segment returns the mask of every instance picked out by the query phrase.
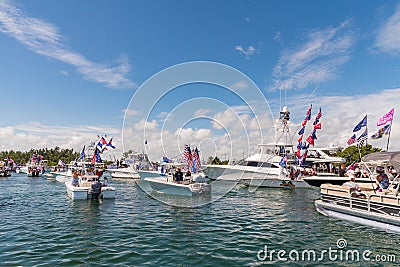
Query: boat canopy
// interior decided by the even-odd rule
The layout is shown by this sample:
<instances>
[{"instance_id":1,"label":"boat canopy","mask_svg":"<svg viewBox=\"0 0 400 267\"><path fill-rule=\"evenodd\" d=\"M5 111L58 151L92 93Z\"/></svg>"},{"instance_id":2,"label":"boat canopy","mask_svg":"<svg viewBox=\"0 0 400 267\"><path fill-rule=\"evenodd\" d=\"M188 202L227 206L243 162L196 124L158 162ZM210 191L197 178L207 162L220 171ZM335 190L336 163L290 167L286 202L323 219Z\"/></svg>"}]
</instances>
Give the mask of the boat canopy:
<instances>
[{"instance_id":1,"label":"boat canopy","mask_svg":"<svg viewBox=\"0 0 400 267\"><path fill-rule=\"evenodd\" d=\"M363 161L366 162L384 162L392 166L398 171L400 171L400 152L376 152L367 155L362 158Z\"/></svg>"},{"instance_id":2,"label":"boat canopy","mask_svg":"<svg viewBox=\"0 0 400 267\"><path fill-rule=\"evenodd\" d=\"M363 157L362 160L365 161L389 161L394 154L396 153L400 153L400 152L376 152L374 153L368 154Z\"/></svg>"}]
</instances>

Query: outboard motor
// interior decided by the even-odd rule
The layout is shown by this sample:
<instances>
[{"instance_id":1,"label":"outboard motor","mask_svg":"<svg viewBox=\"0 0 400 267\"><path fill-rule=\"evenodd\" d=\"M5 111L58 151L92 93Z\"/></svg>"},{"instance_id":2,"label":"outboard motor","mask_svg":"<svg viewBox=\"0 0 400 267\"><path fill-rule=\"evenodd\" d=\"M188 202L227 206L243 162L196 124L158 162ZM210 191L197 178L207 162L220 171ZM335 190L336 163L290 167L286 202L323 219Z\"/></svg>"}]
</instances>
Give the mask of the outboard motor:
<instances>
[{"instance_id":1,"label":"outboard motor","mask_svg":"<svg viewBox=\"0 0 400 267\"><path fill-rule=\"evenodd\" d=\"M101 183L98 181L97 181L93 183L91 187L92 191L92 199L98 199L98 198L101 193Z\"/></svg>"}]
</instances>

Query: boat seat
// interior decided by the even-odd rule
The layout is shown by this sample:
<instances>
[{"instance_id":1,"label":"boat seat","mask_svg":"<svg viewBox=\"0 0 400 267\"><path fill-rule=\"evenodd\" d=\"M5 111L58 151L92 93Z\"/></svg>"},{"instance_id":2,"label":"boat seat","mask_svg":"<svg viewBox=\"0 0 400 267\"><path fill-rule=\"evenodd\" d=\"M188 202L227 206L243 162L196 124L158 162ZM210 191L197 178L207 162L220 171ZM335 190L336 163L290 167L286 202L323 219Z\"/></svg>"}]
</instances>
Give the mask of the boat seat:
<instances>
[{"instance_id":1,"label":"boat seat","mask_svg":"<svg viewBox=\"0 0 400 267\"><path fill-rule=\"evenodd\" d=\"M85 182L87 181L83 182L80 184L80 187L91 187L92 183L93 182Z\"/></svg>"}]
</instances>

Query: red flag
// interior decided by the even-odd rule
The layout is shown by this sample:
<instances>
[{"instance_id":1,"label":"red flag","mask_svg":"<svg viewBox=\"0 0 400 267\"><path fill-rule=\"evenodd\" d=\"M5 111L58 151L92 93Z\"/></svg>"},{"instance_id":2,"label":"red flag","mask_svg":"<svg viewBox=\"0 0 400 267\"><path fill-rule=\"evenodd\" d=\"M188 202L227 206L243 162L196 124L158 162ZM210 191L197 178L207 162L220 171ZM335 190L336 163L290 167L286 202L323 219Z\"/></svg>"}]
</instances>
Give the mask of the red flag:
<instances>
[{"instance_id":1,"label":"red flag","mask_svg":"<svg viewBox=\"0 0 400 267\"><path fill-rule=\"evenodd\" d=\"M318 113L316 117L316 119L320 119L322 115L321 108L320 108Z\"/></svg>"},{"instance_id":2,"label":"red flag","mask_svg":"<svg viewBox=\"0 0 400 267\"><path fill-rule=\"evenodd\" d=\"M298 144L299 143L302 141L303 135L301 135L298 140Z\"/></svg>"},{"instance_id":3,"label":"red flag","mask_svg":"<svg viewBox=\"0 0 400 267\"><path fill-rule=\"evenodd\" d=\"M319 124L314 125L314 130L319 129L321 129L321 123L317 123Z\"/></svg>"},{"instance_id":4,"label":"red flag","mask_svg":"<svg viewBox=\"0 0 400 267\"><path fill-rule=\"evenodd\" d=\"M306 140L308 143L314 146L314 140L312 136L310 135Z\"/></svg>"},{"instance_id":5,"label":"red flag","mask_svg":"<svg viewBox=\"0 0 400 267\"><path fill-rule=\"evenodd\" d=\"M299 148L296 153L297 158L300 158L301 154L301 152L300 148Z\"/></svg>"},{"instance_id":6,"label":"red flag","mask_svg":"<svg viewBox=\"0 0 400 267\"><path fill-rule=\"evenodd\" d=\"M106 139L103 137L101 137L101 140L100 140L102 144L106 145L107 143Z\"/></svg>"}]
</instances>

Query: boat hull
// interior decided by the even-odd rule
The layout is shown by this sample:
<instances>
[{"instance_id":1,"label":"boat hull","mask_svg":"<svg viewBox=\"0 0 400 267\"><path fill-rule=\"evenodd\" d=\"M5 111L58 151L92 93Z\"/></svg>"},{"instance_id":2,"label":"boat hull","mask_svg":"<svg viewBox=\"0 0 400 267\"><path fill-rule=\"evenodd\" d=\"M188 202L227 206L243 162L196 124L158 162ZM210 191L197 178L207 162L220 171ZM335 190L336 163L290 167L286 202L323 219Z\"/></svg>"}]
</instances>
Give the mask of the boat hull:
<instances>
[{"instance_id":1,"label":"boat hull","mask_svg":"<svg viewBox=\"0 0 400 267\"><path fill-rule=\"evenodd\" d=\"M67 194L70 199L77 200L82 200L91 199L92 197L91 187L85 186L81 186L77 187L72 185L70 181L66 181L65 184L67 192ZM115 199L115 189L116 188L107 186L108 187L103 187L102 186L100 195L98 196L99 198L108 199Z\"/></svg>"},{"instance_id":2,"label":"boat hull","mask_svg":"<svg viewBox=\"0 0 400 267\"><path fill-rule=\"evenodd\" d=\"M350 208L337 206L337 205L326 203L321 200L316 200L315 202L316 210L323 215L334 218L339 219L370 226L382 229L386 231L392 232L396 232L400 233L400 218L392 216L375 214L367 211L357 210Z\"/></svg>"},{"instance_id":3,"label":"boat hull","mask_svg":"<svg viewBox=\"0 0 400 267\"><path fill-rule=\"evenodd\" d=\"M237 182L241 180L252 180L250 179L259 180L274 179L278 179L281 173L279 168L272 168L268 169L264 168L246 167L240 167L232 165L210 165L202 169L203 173L211 180L221 180L228 181Z\"/></svg>"},{"instance_id":4,"label":"boat hull","mask_svg":"<svg viewBox=\"0 0 400 267\"><path fill-rule=\"evenodd\" d=\"M282 174L279 168L270 169L262 168L246 167L242 168L234 166L227 166L209 165L202 170L211 180L220 180L232 182L236 182L250 187L271 188L313 188L303 180L288 180L280 178Z\"/></svg>"},{"instance_id":5,"label":"boat hull","mask_svg":"<svg viewBox=\"0 0 400 267\"><path fill-rule=\"evenodd\" d=\"M112 178L125 179L140 179L140 177L136 170L130 167L126 168L112 169L110 169L105 170L110 173Z\"/></svg>"},{"instance_id":6,"label":"boat hull","mask_svg":"<svg viewBox=\"0 0 400 267\"><path fill-rule=\"evenodd\" d=\"M383 192L377 192L367 187L356 187L342 186L327 184L321 185L321 199L315 201L315 204L317 211L326 216L342 219L384 229L384 230L391 231L400 232L400 196L398 196L398 188L391 187Z\"/></svg>"},{"instance_id":7,"label":"boat hull","mask_svg":"<svg viewBox=\"0 0 400 267\"><path fill-rule=\"evenodd\" d=\"M124 172L113 172L111 175L112 178L123 179L140 179L140 178L139 174L135 172L136 173Z\"/></svg>"},{"instance_id":8,"label":"boat hull","mask_svg":"<svg viewBox=\"0 0 400 267\"><path fill-rule=\"evenodd\" d=\"M143 179L149 183L152 189L161 193L169 194L171 195L190 196L203 195L207 195L211 194L211 185L206 183L202 183L182 184L170 181L168 181L164 178L154 178L148 177Z\"/></svg>"},{"instance_id":9,"label":"boat hull","mask_svg":"<svg viewBox=\"0 0 400 267\"><path fill-rule=\"evenodd\" d=\"M159 173L161 172L155 171L138 171L138 176L139 174L140 179L144 180L146 178L155 178L166 177L166 175L164 174Z\"/></svg>"},{"instance_id":10,"label":"boat hull","mask_svg":"<svg viewBox=\"0 0 400 267\"><path fill-rule=\"evenodd\" d=\"M100 198L107 199L115 199L115 188L111 187L102 187Z\"/></svg>"},{"instance_id":11,"label":"boat hull","mask_svg":"<svg viewBox=\"0 0 400 267\"><path fill-rule=\"evenodd\" d=\"M71 182L67 181L65 183L68 196L68 197L74 200L84 200L88 199L89 195L89 192L90 188L88 187L76 187L72 186Z\"/></svg>"}]
</instances>

